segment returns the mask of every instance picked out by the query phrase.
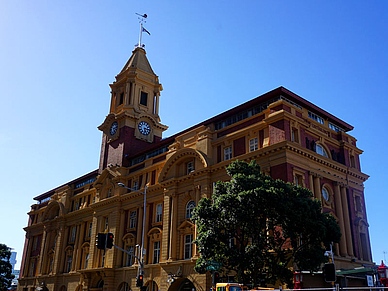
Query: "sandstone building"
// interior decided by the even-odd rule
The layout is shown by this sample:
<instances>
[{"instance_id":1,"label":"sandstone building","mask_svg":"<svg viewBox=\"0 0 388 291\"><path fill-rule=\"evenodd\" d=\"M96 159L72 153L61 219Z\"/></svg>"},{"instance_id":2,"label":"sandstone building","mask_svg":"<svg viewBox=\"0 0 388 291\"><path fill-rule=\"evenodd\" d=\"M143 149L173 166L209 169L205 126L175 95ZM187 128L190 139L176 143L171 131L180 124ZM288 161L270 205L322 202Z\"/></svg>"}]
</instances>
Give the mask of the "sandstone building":
<instances>
[{"instance_id":1,"label":"sandstone building","mask_svg":"<svg viewBox=\"0 0 388 291\"><path fill-rule=\"evenodd\" d=\"M146 211L144 244L146 251L144 281L149 290L209 290L211 282L210 274L200 275L193 270L198 253L193 242L196 236L196 228L191 219L191 212L202 197L211 197L213 182L228 179L224 168L233 160L256 160L265 174L309 188L322 203L323 211L332 213L337 218L343 235L340 242L336 247L335 260L337 268L349 269L372 262L364 198L364 181L369 177L360 170L361 150L357 148L356 139L348 133L353 127L285 88L280 87L167 138L161 138L167 126L162 124L159 114L159 103L162 86L149 63L144 49L138 46L111 86L111 100L109 113L98 128L103 132L99 169L95 170L36 197L30 211L18 290L22 291L43 290L95 290L124 291L135 290L138 262L130 256L115 248L105 251L96 249L95 240L97 233L106 231L114 233L116 245L137 254L142 243L143 211ZM146 210L143 209L143 194L120 187L117 183L124 183L127 187L144 192L147 184Z\"/></svg>"}]
</instances>

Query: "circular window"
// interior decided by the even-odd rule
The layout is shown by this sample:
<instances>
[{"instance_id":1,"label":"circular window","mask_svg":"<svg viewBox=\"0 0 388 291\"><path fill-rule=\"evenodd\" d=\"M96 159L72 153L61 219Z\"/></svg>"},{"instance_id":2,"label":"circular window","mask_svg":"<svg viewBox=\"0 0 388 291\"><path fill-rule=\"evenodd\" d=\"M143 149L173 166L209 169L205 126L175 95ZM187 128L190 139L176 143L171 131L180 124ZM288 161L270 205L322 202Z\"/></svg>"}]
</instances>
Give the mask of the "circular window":
<instances>
[{"instance_id":1,"label":"circular window","mask_svg":"<svg viewBox=\"0 0 388 291\"><path fill-rule=\"evenodd\" d=\"M325 187L323 187L322 190L322 195L326 202L327 200L327 203L330 199L330 195L328 189Z\"/></svg>"}]
</instances>

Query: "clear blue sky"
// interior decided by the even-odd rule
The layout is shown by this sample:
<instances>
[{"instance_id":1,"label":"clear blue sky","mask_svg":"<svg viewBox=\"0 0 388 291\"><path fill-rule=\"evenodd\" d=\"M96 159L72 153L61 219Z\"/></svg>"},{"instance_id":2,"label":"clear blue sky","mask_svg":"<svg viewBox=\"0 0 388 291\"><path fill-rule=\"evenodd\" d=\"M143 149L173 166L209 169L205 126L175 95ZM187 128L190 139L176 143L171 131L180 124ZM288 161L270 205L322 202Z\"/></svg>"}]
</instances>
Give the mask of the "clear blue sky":
<instances>
[{"instance_id":1,"label":"clear blue sky","mask_svg":"<svg viewBox=\"0 0 388 291\"><path fill-rule=\"evenodd\" d=\"M384 258L383 251L388 251L387 213L388 197L385 192L388 158L386 150L387 134L386 110L388 103L385 90L388 78L388 1L278 0L258 1L104 1L0 0L0 162L1 191L0 200L0 241L17 250L19 267L24 241L24 231L28 218L27 213L34 202L32 198L97 168L102 134L97 128L108 113L110 98L110 84L125 64L138 40L139 23L135 13L148 13L146 27L152 34L143 36L149 61L164 87L160 101L160 113L163 123L169 126L166 137L280 86L285 87L355 127L350 134L358 138L358 147L365 151L361 158L362 171L371 176L364 186L374 261L378 263Z\"/></svg>"}]
</instances>

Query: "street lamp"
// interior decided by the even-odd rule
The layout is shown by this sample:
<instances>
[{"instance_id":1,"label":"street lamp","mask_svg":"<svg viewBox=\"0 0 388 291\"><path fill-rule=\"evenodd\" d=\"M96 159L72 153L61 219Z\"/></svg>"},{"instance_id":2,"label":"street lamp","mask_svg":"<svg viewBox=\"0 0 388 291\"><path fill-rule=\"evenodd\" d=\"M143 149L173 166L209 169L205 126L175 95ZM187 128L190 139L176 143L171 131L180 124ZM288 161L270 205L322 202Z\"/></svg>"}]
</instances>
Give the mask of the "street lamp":
<instances>
[{"instance_id":1,"label":"street lamp","mask_svg":"<svg viewBox=\"0 0 388 291\"><path fill-rule=\"evenodd\" d=\"M144 192L142 192L136 189L134 189L127 187L122 183L118 183L118 186L122 187L131 191L134 191L140 193L144 195L144 205L143 216L142 235L142 242L140 258L140 264L141 270L140 274L143 275L144 259L144 243L145 229L145 225L146 207L146 201L147 185L145 185L145 189Z\"/></svg>"}]
</instances>

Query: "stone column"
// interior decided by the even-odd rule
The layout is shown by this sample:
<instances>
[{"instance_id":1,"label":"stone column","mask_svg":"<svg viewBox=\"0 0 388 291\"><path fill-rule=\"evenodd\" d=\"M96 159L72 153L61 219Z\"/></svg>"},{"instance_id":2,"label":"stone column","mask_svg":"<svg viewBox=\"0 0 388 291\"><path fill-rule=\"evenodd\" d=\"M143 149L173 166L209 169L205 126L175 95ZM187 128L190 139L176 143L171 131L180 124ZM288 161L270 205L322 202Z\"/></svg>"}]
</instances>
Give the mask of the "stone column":
<instances>
[{"instance_id":1,"label":"stone column","mask_svg":"<svg viewBox=\"0 0 388 291\"><path fill-rule=\"evenodd\" d=\"M170 224L171 222L170 233L170 255L169 260L176 260L177 258L177 247L176 249L177 241L177 233L178 205L178 196L175 192L171 195L172 199L171 219Z\"/></svg>"},{"instance_id":2,"label":"stone column","mask_svg":"<svg viewBox=\"0 0 388 291\"><path fill-rule=\"evenodd\" d=\"M143 219L143 208L144 207L140 206L138 208L138 214L139 212L138 219L138 224L136 235L136 244L140 246L142 245L142 237ZM140 252L138 248L136 248L135 253L137 250L137 257L141 258L140 257ZM138 261L137 263L139 263Z\"/></svg>"},{"instance_id":3,"label":"stone column","mask_svg":"<svg viewBox=\"0 0 388 291\"><path fill-rule=\"evenodd\" d=\"M344 223L346 236L347 242L347 251L350 256L354 256L353 248L353 244L351 232L351 228L349 212L348 207L348 201L347 197L346 188L344 184L341 188L342 207L343 209Z\"/></svg>"},{"instance_id":4,"label":"stone column","mask_svg":"<svg viewBox=\"0 0 388 291\"><path fill-rule=\"evenodd\" d=\"M309 189L314 195L315 198L314 189L313 174L312 172L309 172Z\"/></svg>"},{"instance_id":5,"label":"stone column","mask_svg":"<svg viewBox=\"0 0 388 291\"><path fill-rule=\"evenodd\" d=\"M48 227L46 226L44 226L44 230L43 232L41 245L40 249L40 253L38 265L38 270L37 274L40 275L44 273L44 266L48 252L47 247L48 249L49 236Z\"/></svg>"},{"instance_id":6,"label":"stone column","mask_svg":"<svg viewBox=\"0 0 388 291\"><path fill-rule=\"evenodd\" d=\"M77 235L76 240L77 238L76 243L74 247L74 252L75 256L73 256L73 263L72 270L75 270L79 268L81 263L83 253L82 250L82 244L84 240L85 232L85 228L86 222L84 222L80 225L78 225Z\"/></svg>"},{"instance_id":7,"label":"stone column","mask_svg":"<svg viewBox=\"0 0 388 291\"><path fill-rule=\"evenodd\" d=\"M201 185L197 185L195 188L195 196L196 202L195 200L195 205L198 206L198 204L201 198ZM198 252L197 245L193 243L193 257L197 257L199 256ZM193 239L194 241L197 237L197 226L195 223L195 226L193 235Z\"/></svg>"},{"instance_id":8,"label":"stone column","mask_svg":"<svg viewBox=\"0 0 388 291\"><path fill-rule=\"evenodd\" d=\"M92 269L97 267L97 262L98 250L96 246L95 241L98 231L98 219L96 215L96 213L94 213L92 222L93 224L92 229L92 233L90 238L90 242L89 255L88 269Z\"/></svg>"},{"instance_id":9,"label":"stone column","mask_svg":"<svg viewBox=\"0 0 388 291\"><path fill-rule=\"evenodd\" d=\"M336 256L340 256L339 247L339 243L335 243L335 245L334 243L335 247L334 251Z\"/></svg>"},{"instance_id":10,"label":"stone column","mask_svg":"<svg viewBox=\"0 0 388 291\"><path fill-rule=\"evenodd\" d=\"M124 229L125 223L125 211L121 209L120 212L120 218L119 233L117 237L115 238L114 243L116 245L124 249L124 244L123 239L124 233L127 231ZM123 261L124 253L121 251L119 251L118 256L117 263L115 267L119 267L123 266ZM128 217L130 214L130 212L128 212Z\"/></svg>"},{"instance_id":11,"label":"stone column","mask_svg":"<svg viewBox=\"0 0 388 291\"><path fill-rule=\"evenodd\" d=\"M340 188L337 182L336 184L335 182L334 189L335 207L337 216L339 221L340 230L342 235L339 243L340 251L341 256L347 256L347 246L346 248L347 243L344 224L344 218L343 214L341 197Z\"/></svg>"},{"instance_id":12,"label":"stone column","mask_svg":"<svg viewBox=\"0 0 388 291\"><path fill-rule=\"evenodd\" d=\"M67 245L68 236L69 232L69 227L62 225L59 228L58 236L55 249L54 270L54 274L58 274L63 272L64 264L66 257L65 249Z\"/></svg>"},{"instance_id":13,"label":"stone column","mask_svg":"<svg viewBox=\"0 0 388 291\"><path fill-rule=\"evenodd\" d=\"M164 191L164 200L163 221L163 229L161 251L161 262L166 262L169 258L170 236L170 231L171 211L171 197L169 196L169 192L166 188Z\"/></svg>"},{"instance_id":14,"label":"stone column","mask_svg":"<svg viewBox=\"0 0 388 291\"><path fill-rule=\"evenodd\" d=\"M151 219L151 222L153 218L152 217L150 218L149 216L151 212L149 209L151 207L147 203L146 208L145 230L144 235L144 248L147 249L146 252L144 262L145 265L148 261L149 263L149 258L152 258L151 250L151 246L149 246L148 245L148 235L147 235L149 228L149 223ZM148 250L147 247L147 245L148 246Z\"/></svg>"},{"instance_id":15,"label":"stone column","mask_svg":"<svg viewBox=\"0 0 388 291\"><path fill-rule=\"evenodd\" d=\"M320 180L320 176L316 174L314 177L314 197L320 201L321 202L322 202Z\"/></svg>"},{"instance_id":16,"label":"stone column","mask_svg":"<svg viewBox=\"0 0 388 291\"><path fill-rule=\"evenodd\" d=\"M32 247L34 239L32 238L30 233L27 233L26 235L26 239L28 239L28 242L26 255L24 263L23 272L23 274L20 274L20 277L28 277L28 275L30 264L30 260Z\"/></svg>"}]
</instances>

